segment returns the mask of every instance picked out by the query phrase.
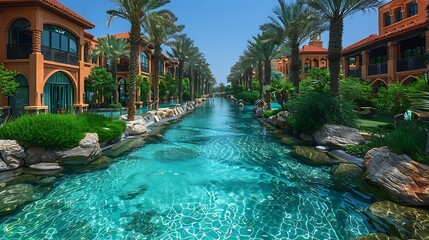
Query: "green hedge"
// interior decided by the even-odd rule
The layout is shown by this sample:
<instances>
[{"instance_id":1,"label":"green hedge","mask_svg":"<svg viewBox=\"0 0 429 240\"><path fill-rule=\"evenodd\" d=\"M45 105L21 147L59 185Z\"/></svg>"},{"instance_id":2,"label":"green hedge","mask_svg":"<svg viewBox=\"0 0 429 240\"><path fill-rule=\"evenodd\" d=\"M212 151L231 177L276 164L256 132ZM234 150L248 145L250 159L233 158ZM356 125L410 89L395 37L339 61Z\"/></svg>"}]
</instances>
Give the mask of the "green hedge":
<instances>
[{"instance_id":1,"label":"green hedge","mask_svg":"<svg viewBox=\"0 0 429 240\"><path fill-rule=\"evenodd\" d=\"M119 139L125 130L125 122L118 120L112 120L100 115L82 114L84 115L68 115L46 114L39 114L37 115L25 115L0 127L0 139L11 139L15 140L21 145L25 147L42 147L50 149L66 149L76 147L87 132L96 132L99 136L100 142L104 142Z\"/></svg>"},{"instance_id":2,"label":"green hedge","mask_svg":"<svg viewBox=\"0 0 429 240\"><path fill-rule=\"evenodd\" d=\"M258 91L248 91L246 92L242 92L235 94L235 98L240 99L242 99L247 103L253 104L259 97L259 95Z\"/></svg>"}]
</instances>

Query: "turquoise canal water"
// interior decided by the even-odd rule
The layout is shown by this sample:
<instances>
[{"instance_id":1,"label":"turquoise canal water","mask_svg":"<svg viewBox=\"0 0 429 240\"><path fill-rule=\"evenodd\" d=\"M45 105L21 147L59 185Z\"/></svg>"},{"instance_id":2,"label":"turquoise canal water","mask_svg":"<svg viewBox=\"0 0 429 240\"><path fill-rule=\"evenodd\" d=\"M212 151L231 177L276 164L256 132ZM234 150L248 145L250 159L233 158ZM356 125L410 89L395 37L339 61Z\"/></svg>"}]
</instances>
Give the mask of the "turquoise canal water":
<instances>
[{"instance_id":1,"label":"turquoise canal water","mask_svg":"<svg viewBox=\"0 0 429 240\"><path fill-rule=\"evenodd\" d=\"M291 156L291 147L282 145L272 133L253 118L251 108L240 109L223 99L210 99L207 103L171 126L163 133L164 139L156 143L149 143L119 158L107 169L81 174L66 175L56 183L54 189L39 200L29 204L17 213L0 219L1 226L0 239L186 239L348 239L375 231L361 211L368 207L369 202L359 195L333 190L329 168L312 167L302 164Z\"/></svg>"}]
</instances>

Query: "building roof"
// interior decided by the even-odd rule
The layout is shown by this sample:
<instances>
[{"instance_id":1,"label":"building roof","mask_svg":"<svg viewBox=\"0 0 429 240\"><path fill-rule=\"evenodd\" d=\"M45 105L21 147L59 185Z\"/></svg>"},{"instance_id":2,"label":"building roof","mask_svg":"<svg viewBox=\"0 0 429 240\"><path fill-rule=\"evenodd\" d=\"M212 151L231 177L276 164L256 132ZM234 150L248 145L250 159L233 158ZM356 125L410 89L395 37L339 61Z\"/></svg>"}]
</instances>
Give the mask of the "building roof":
<instances>
[{"instance_id":1,"label":"building roof","mask_svg":"<svg viewBox=\"0 0 429 240\"><path fill-rule=\"evenodd\" d=\"M301 53L328 53L328 49L316 46L310 45L306 45L302 47L299 51Z\"/></svg>"},{"instance_id":2,"label":"building roof","mask_svg":"<svg viewBox=\"0 0 429 240\"><path fill-rule=\"evenodd\" d=\"M64 5L57 0L38 0L46 4L55 10L59 11L59 12L67 14L68 16L73 18L84 24L86 28L93 28L96 26L95 25L75 12Z\"/></svg>"},{"instance_id":3,"label":"building roof","mask_svg":"<svg viewBox=\"0 0 429 240\"><path fill-rule=\"evenodd\" d=\"M398 35L406 32L412 30L416 29L420 27L425 26L427 25L427 21L428 20L425 19L418 21L396 29L387 33L379 35L377 34L372 34L366 38L363 39L343 49L343 53L346 52L350 52L369 45L374 43L380 40Z\"/></svg>"},{"instance_id":4,"label":"building roof","mask_svg":"<svg viewBox=\"0 0 429 240\"><path fill-rule=\"evenodd\" d=\"M125 32L123 33L112 34L110 35L116 37L114 38L119 38L130 39L130 34L129 32ZM144 37L142 37L142 39L144 42L148 42L148 40ZM108 36L103 36L100 38L104 38Z\"/></svg>"}]
</instances>

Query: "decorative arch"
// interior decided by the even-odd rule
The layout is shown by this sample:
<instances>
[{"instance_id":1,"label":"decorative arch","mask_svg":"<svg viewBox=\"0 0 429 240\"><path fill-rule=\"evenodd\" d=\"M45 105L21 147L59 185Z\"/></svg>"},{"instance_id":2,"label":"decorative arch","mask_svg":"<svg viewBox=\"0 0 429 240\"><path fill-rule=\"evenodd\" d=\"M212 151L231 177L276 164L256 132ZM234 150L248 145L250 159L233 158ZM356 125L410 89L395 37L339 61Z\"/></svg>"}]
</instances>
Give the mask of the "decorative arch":
<instances>
[{"instance_id":1,"label":"decorative arch","mask_svg":"<svg viewBox=\"0 0 429 240\"><path fill-rule=\"evenodd\" d=\"M388 84L382 79L380 78L378 78L374 80L371 84L372 88L374 93L378 92L382 87L387 88Z\"/></svg>"},{"instance_id":2,"label":"decorative arch","mask_svg":"<svg viewBox=\"0 0 429 240\"><path fill-rule=\"evenodd\" d=\"M49 77L45 84L43 92L43 99L44 105L48 106L49 112L52 113L65 113L70 111L73 109L74 97L74 91L72 81L69 76L65 73L61 71L57 71Z\"/></svg>"},{"instance_id":3,"label":"decorative arch","mask_svg":"<svg viewBox=\"0 0 429 240\"><path fill-rule=\"evenodd\" d=\"M117 80L118 89L119 97L120 102L123 102L128 101L128 91L126 78L122 77L118 77Z\"/></svg>"},{"instance_id":4,"label":"decorative arch","mask_svg":"<svg viewBox=\"0 0 429 240\"><path fill-rule=\"evenodd\" d=\"M413 75L409 75L411 76L408 76L401 81L402 86L403 85L407 85L417 82L417 77Z\"/></svg>"},{"instance_id":5,"label":"decorative arch","mask_svg":"<svg viewBox=\"0 0 429 240\"><path fill-rule=\"evenodd\" d=\"M79 60L79 35L71 31L66 28L56 24L43 24L42 41L42 52L46 61L47 60L73 65L77 65Z\"/></svg>"},{"instance_id":6,"label":"decorative arch","mask_svg":"<svg viewBox=\"0 0 429 240\"><path fill-rule=\"evenodd\" d=\"M69 71L62 69L61 70L57 69L56 69L47 74L45 80L45 85L51 76L52 77L55 74L59 72L61 72L66 75L70 80L74 90L76 91L77 87L77 81L74 77Z\"/></svg>"},{"instance_id":7,"label":"decorative arch","mask_svg":"<svg viewBox=\"0 0 429 240\"><path fill-rule=\"evenodd\" d=\"M31 22L25 18L18 18L11 23L9 27L8 34L7 57L9 59L28 59L29 55L32 51L32 42L33 42L31 26Z\"/></svg>"},{"instance_id":8,"label":"decorative arch","mask_svg":"<svg viewBox=\"0 0 429 240\"><path fill-rule=\"evenodd\" d=\"M11 114L15 116L16 116L20 115L24 113L24 107L29 105L29 87L28 82L25 76L21 74L20 74L16 76L16 81L19 85L15 94L14 95L9 97L9 104L11 108Z\"/></svg>"}]
</instances>

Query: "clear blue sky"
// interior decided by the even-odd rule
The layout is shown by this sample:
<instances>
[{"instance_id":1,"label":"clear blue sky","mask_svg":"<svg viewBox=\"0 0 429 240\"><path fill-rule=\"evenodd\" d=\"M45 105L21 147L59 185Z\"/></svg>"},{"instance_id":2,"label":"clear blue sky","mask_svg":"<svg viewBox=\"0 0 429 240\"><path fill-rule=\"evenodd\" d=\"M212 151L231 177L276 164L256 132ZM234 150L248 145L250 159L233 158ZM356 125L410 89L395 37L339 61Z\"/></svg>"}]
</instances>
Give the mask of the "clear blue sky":
<instances>
[{"instance_id":1,"label":"clear blue sky","mask_svg":"<svg viewBox=\"0 0 429 240\"><path fill-rule=\"evenodd\" d=\"M172 0L166 7L175 13L179 20L179 23L185 25L185 33L194 40L196 44L204 54L218 83L222 82L226 83L226 78L232 65L236 62L247 46L247 41L253 36L259 33L259 26L269 21L268 16L272 15L272 8L278 4L277 0ZM129 24L123 20L115 19L109 28L106 26L107 18L106 10L116 8L109 0L95 0L91 1L75 0L58 0L96 25L95 29L88 31L96 37L117 33L129 31ZM345 20L345 28L343 40L343 46L345 47L378 31L377 24L377 12L373 11L365 14L359 13ZM323 33L322 39L326 48L328 44L328 33Z\"/></svg>"}]
</instances>

